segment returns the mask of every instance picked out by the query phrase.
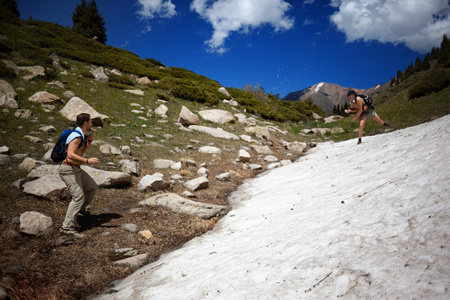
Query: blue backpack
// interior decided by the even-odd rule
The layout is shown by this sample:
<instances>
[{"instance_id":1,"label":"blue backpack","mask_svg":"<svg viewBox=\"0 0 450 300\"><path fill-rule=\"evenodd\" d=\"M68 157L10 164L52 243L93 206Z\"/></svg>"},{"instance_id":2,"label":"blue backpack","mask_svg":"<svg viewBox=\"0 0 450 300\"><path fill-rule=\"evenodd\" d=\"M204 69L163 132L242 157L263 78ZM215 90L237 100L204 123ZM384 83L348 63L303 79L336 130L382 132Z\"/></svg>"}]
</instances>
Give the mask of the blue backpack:
<instances>
[{"instance_id":1,"label":"blue backpack","mask_svg":"<svg viewBox=\"0 0 450 300\"><path fill-rule=\"evenodd\" d=\"M57 141L53 150L52 151L51 155L51 159L56 163L63 161L67 156L66 141L68 137L72 132L76 132L77 133L82 137L82 133L76 130L66 129L60 136ZM83 141L79 144L78 148L82 147L84 143L84 141Z\"/></svg>"}]
</instances>

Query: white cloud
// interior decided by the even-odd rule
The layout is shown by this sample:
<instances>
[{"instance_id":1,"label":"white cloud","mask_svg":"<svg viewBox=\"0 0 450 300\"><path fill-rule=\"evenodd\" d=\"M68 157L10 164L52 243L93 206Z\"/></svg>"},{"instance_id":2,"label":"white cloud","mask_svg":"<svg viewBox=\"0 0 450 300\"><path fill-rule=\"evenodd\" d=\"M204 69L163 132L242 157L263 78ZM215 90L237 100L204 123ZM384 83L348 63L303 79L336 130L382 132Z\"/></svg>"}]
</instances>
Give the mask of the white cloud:
<instances>
[{"instance_id":1,"label":"white cloud","mask_svg":"<svg viewBox=\"0 0 450 300\"><path fill-rule=\"evenodd\" d=\"M175 9L175 5L169 0L138 0L138 4L140 8L137 13L139 15L145 19L151 19L157 16L164 18L170 18L176 15L177 13Z\"/></svg>"},{"instance_id":2,"label":"white cloud","mask_svg":"<svg viewBox=\"0 0 450 300\"><path fill-rule=\"evenodd\" d=\"M211 39L206 42L210 51L219 53L223 53L227 51L224 45L226 40L232 32L242 32L247 33L250 29L259 27L263 25L268 24L274 27L275 31L291 29L294 25L294 20L284 14L291 8L290 4L282 0L218 0L214 1L204 0L193 0L191 3L191 10L196 12L203 18L212 25L214 31Z\"/></svg>"},{"instance_id":3,"label":"white cloud","mask_svg":"<svg viewBox=\"0 0 450 300\"><path fill-rule=\"evenodd\" d=\"M365 41L376 40L383 43L391 43L395 45L403 43L412 50L424 53L428 52L433 47L439 47L441 41L444 34L450 35L450 5L448 0L386 0L382 1L372 0L331 0L331 6L339 8L339 11L334 13L331 17L331 21L336 25L338 29L346 34L347 41L350 42L361 39Z\"/></svg>"}]
</instances>

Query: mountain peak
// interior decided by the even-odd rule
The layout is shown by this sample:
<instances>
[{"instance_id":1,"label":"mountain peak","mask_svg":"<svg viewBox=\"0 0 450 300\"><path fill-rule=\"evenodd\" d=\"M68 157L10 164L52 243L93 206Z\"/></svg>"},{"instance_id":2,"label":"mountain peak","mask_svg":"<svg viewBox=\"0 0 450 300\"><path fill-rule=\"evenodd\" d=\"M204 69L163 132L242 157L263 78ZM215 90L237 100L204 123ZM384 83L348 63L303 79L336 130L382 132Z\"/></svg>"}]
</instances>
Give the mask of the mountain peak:
<instances>
[{"instance_id":1,"label":"mountain peak","mask_svg":"<svg viewBox=\"0 0 450 300\"><path fill-rule=\"evenodd\" d=\"M343 87L337 84L321 82L319 83L299 91L289 93L281 100L300 101L304 101L309 98L313 98L313 103L321 107L323 111L329 114L333 112L333 108L337 105L342 106L347 102L347 92L350 90L354 90L357 94L372 95L381 92L389 88L390 84L389 82L379 85L377 85L369 89L361 89L350 87Z\"/></svg>"}]
</instances>

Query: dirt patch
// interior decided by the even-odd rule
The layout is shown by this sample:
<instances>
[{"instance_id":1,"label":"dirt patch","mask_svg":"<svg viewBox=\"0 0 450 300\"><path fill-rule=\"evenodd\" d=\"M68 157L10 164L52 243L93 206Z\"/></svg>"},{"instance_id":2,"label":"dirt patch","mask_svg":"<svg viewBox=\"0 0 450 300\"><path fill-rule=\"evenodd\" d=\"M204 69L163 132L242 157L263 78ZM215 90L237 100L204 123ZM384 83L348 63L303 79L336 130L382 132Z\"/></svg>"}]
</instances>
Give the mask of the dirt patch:
<instances>
[{"instance_id":1,"label":"dirt patch","mask_svg":"<svg viewBox=\"0 0 450 300\"><path fill-rule=\"evenodd\" d=\"M177 213L163 207L138 207L138 202L146 199L155 194L137 192L134 181L131 187L124 189L100 189L91 205L92 214L88 216L78 216L78 222L82 226L81 233L87 237L83 239L62 236L58 231L63 221L69 200L51 201L26 195L14 189L7 195L3 192L0 199L2 207L0 223L0 258L1 282L11 299L84 299L89 295L99 292L113 281L130 275L134 271L111 263L124 257L115 252L115 248L132 248L139 253L150 253L150 262L156 261L162 253L176 248L195 237L201 235L214 227L220 217L205 220L195 216ZM196 197L192 200L221 205L228 205L227 196L245 180L263 172L244 169L242 163L233 163L234 159L217 158L208 166L210 185L208 189L195 192ZM21 213L32 210L38 211L52 218L54 223L52 233L39 237L28 236L19 232L18 217ZM121 226L128 223L136 224L139 230L151 230L155 239L155 244L146 244L139 239L137 234L128 231ZM229 170L232 174L230 181L217 181L215 176ZM169 192L180 193L185 190L181 184L173 183ZM274 147L277 152L273 155L285 159L285 149ZM193 178L198 176L193 169L184 173ZM262 160L254 162L264 164Z\"/></svg>"}]
</instances>

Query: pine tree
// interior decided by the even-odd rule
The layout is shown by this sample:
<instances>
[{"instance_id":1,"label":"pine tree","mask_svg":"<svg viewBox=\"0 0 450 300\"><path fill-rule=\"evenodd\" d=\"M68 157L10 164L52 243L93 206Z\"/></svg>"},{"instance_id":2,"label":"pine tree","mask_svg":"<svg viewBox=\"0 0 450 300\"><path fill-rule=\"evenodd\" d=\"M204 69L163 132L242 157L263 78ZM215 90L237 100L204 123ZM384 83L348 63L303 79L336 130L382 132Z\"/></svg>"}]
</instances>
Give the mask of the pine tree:
<instances>
[{"instance_id":1,"label":"pine tree","mask_svg":"<svg viewBox=\"0 0 450 300\"><path fill-rule=\"evenodd\" d=\"M431 53L431 59L434 60L439 58L439 48L437 48L433 47Z\"/></svg>"},{"instance_id":2,"label":"pine tree","mask_svg":"<svg viewBox=\"0 0 450 300\"><path fill-rule=\"evenodd\" d=\"M450 41L445 34L444 34L440 49L439 56L439 63L445 63L449 61L450 59Z\"/></svg>"},{"instance_id":3,"label":"pine tree","mask_svg":"<svg viewBox=\"0 0 450 300\"><path fill-rule=\"evenodd\" d=\"M427 70L431 68L430 60L431 61L430 53L427 53L422 62L422 68L423 70Z\"/></svg>"},{"instance_id":4,"label":"pine tree","mask_svg":"<svg viewBox=\"0 0 450 300\"><path fill-rule=\"evenodd\" d=\"M81 0L81 3L76 6L75 10L72 14L73 26L72 30L83 35L88 38L95 38L104 45L107 39L106 36L105 22L99 11L95 0L91 0L88 4L85 0Z\"/></svg>"},{"instance_id":5,"label":"pine tree","mask_svg":"<svg viewBox=\"0 0 450 300\"><path fill-rule=\"evenodd\" d=\"M0 0L0 6L4 8L15 15L18 19L20 17L20 13L18 9L18 6L15 0Z\"/></svg>"}]
</instances>

